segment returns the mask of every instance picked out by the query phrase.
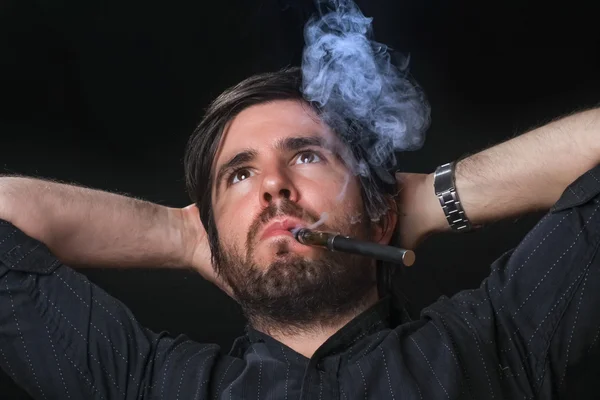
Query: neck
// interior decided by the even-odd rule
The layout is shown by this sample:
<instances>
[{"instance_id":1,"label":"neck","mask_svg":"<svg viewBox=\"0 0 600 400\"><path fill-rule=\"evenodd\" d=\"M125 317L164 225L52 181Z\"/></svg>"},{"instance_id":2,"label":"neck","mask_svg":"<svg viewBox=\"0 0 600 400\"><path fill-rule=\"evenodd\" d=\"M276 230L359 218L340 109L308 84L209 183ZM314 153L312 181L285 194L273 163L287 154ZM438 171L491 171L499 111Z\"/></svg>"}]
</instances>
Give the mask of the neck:
<instances>
[{"instance_id":1,"label":"neck","mask_svg":"<svg viewBox=\"0 0 600 400\"><path fill-rule=\"evenodd\" d=\"M321 320L300 330L298 329L290 330L289 328L277 326L273 324L268 325L264 324L256 324L252 323L255 329L267 334L307 358L311 358L319 347L323 345L327 340L343 327L357 316L375 304L379 300L378 296L377 287L370 290L360 303L350 313Z\"/></svg>"}]
</instances>

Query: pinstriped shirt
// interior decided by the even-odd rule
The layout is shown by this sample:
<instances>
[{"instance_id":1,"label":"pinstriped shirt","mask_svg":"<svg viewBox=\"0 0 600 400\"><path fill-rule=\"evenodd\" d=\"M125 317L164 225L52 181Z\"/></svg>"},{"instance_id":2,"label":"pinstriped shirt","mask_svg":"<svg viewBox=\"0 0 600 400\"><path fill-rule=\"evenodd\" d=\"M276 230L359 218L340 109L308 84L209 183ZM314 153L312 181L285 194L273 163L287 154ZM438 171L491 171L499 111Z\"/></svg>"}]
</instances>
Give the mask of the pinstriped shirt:
<instances>
[{"instance_id":1,"label":"pinstriped shirt","mask_svg":"<svg viewBox=\"0 0 600 400\"><path fill-rule=\"evenodd\" d=\"M555 399L600 398L600 260L597 249L600 243L600 165L570 185L560 199L516 247L508 251L492 264L490 274L478 289L462 292L450 298L442 298L421 312L420 319L394 326L390 324L390 298L385 298L355 318L325 342L309 360L269 336L248 327L245 335L237 339L228 355L221 354L217 345L198 343L184 337L152 332L140 325L126 306L56 259L46 247L7 222L0 222L0 367L35 399L312 399Z\"/></svg>"}]
</instances>

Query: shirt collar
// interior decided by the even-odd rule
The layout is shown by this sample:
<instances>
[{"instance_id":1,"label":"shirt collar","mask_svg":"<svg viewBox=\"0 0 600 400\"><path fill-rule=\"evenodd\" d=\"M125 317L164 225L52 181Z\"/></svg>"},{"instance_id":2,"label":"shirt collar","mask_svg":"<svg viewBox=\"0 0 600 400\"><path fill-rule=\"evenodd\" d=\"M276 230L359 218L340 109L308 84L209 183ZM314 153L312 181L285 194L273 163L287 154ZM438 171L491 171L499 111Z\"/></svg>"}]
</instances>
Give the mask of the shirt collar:
<instances>
[{"instance_id":1,"label":"shirt collar","mask_svg":"<svg viewBox=\"0 0 600 400\"><path fill-rule=\"evenodd\" d=\"M390 296L386 296L354 318L324 342L314 354L312 358L320 358L334 354L342 353L361 337L364 337L383 329L390 327L390 312L391 300ZM275 349L281 349L282 343L268 335L253 328L247 324L245 340L248 345L256 343L263 343L268 347Z\"/></svg>"}]
</instances>

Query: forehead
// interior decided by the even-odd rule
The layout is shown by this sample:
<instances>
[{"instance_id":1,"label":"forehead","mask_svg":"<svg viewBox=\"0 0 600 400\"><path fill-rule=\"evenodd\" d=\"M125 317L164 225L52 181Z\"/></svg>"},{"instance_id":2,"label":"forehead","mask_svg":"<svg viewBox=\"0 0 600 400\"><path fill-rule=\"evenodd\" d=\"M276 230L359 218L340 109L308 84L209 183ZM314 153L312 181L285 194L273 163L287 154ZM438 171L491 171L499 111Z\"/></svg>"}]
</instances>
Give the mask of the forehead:
<instances>
[{"instance_id":1,"label":"forehead","mask_svg":"<svg viewBox=\"0 0 600 400\"><path fill-rule=\"evenodd\" d=\"M213 169L238 153L247 149L254 149L260 152L271 147L281 139L287 137L316 136L322 136L326 143L333 142L335 137L329 129L320 119L308 104L298 100L281 100L252 106L239 113L228 125L223 133L213 165Z\"/></svg>"}]
</instances>

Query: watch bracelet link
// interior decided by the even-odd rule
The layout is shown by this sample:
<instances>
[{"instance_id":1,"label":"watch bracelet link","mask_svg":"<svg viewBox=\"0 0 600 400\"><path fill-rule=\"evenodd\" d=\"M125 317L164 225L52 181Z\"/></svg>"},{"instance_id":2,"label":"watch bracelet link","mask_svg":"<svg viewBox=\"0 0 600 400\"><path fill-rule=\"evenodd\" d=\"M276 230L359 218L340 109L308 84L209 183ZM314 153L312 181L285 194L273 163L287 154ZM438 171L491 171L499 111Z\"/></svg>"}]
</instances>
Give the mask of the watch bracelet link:
<instances>
[{"instance_id":1,"label":"watch bracelet link","mask_svg":"<svg viewBox=\"0 0 600 400\"><path fill-rule=\"evenodd\" d=\"M451 162L440 166L436 169L434 181L434 189L444 213L447 221L453 232L468 232L474 229L466 215L455 186L454 171L455 173L455 163Z\"/></svg>"},{"instance_id":2,"label":"watch bracelet link","mask_svg":"<svg viewBox=\"0 0 600 400\"><path fill-rule=\"evenodd\" d=\"M438 196L441 205L448 222L453 231L460 232L467 232L472 230L472 226L466 215L458 197L456 191L447 191Z\"/></svg>"}]
</instances>

